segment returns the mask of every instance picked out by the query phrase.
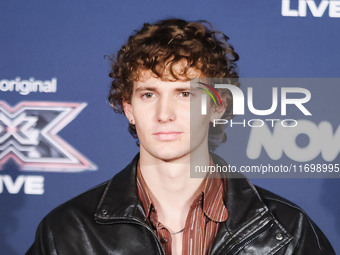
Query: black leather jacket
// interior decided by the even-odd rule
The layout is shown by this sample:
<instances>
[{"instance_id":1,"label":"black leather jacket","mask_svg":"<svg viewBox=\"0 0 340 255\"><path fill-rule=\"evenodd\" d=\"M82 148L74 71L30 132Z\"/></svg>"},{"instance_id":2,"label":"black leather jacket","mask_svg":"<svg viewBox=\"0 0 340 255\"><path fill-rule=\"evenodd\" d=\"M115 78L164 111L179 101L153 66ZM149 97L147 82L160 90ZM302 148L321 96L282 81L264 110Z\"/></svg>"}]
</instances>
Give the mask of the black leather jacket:
<instances>
[{"instance_id":1,"label":"black leather jacket","mask_svg":"<svg viewBox=\"0 0 340 255\"><path fill-rule=\"evenodd\" d=\"M138 154L131 163L111 180L88 191L78 196L55 209L43 219L38 228L35 241L26 254L60 254L64 255L109 254L119 255L128 254L155 255L164 253L158 240L154 234L146 219L141 202L138 196L136 184L136 166L139 158ZM335 253L327 239L320 230L298 206L263 189L255 187L246 179L237 179L227 178L226 203L229 215L227 221L220 225L211 254L241 254L267 255L274 254L314 255L323 254L331 255ZM223 160L212 154L214 162L220 165L226 164Z\"/></svg>"}]
</instances>

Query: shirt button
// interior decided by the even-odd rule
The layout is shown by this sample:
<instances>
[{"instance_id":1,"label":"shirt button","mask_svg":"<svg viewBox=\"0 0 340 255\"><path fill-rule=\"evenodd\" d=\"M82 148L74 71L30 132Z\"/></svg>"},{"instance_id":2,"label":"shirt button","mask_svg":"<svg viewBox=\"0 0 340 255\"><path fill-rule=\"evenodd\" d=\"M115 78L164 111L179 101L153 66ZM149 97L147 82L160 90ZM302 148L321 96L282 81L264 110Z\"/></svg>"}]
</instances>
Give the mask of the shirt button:
<instances>
[{"instance_id":1,"label":"shirt button","mask_svg":"<svg viewBox=\"0 0 340 255\"><path fill-rule=\"evenodd\" d=\"M103 214L101 215L105 215L104 216L108 214L108 211L104 209L103 209L101 213Z\"/></svg>"},{"instance_id":2,"label":"shirt button","mask_svg":"<svg viewBox=\"0 0 340 255\"><path fill-rule=\"evenodd\" d=\"M161 242L162 244L166 244L168 241L168 239L166 238L161 238Z\"/></svg>"},{"instance_id":3,"label":"shirt button","mask_svg":"<svg viewBox=\"0 0 340 255\"><path fill-rule=\"evenodd\" d=\"M276 235L276 239L279 241L281 241L283 239L283 235L281 233L277 233Z\"/></svg>"}]
</instances>

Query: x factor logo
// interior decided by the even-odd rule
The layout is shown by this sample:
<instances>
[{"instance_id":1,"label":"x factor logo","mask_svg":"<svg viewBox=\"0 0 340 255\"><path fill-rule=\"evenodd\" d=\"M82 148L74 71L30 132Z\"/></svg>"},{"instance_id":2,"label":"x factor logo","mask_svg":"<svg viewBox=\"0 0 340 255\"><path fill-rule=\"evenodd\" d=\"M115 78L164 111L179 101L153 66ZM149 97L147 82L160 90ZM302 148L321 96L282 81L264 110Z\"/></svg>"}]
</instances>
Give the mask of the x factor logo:
<instances>
[{"instance_id":1,"label":"x factor logo","mask_svg":"<svg viewBox=\"0 0 340 255\"><path fill-rule=\"evenodd\" d=\"M13 108L3 101L0 101L0 170L9 159L13 159L19 165L22 170L57 172L77 172L87 170L97 170L96 165L91 162L56 134L67 125L86 107L86 103L48 102L21 102Z\"/></svg>"}]
</instances>

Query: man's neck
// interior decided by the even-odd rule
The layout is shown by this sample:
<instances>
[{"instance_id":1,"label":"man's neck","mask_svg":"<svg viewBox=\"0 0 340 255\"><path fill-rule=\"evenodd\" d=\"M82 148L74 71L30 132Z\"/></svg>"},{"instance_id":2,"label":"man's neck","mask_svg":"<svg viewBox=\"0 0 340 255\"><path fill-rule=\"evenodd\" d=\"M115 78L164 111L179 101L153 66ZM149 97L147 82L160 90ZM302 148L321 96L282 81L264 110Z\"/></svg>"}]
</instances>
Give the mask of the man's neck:
<instances>
[{"instance_id":1,"label":"man's neck","mask_svg":"<svg viewBox=\"0 0 340 255\"><path fill-rule=\"evenodd\" d=\"M201 192L203 179L201 178L190 178L190 154L184 156L174 160L166 161L154 157L141 148L140 159L140 169L148 189L154 205L157 210L160 223L161 222L171 230L174 232L184 227L185 221L192 202L197 195ZM209 165L209 152L200 155L200 165Z\"/></svg>"}]
</instances>

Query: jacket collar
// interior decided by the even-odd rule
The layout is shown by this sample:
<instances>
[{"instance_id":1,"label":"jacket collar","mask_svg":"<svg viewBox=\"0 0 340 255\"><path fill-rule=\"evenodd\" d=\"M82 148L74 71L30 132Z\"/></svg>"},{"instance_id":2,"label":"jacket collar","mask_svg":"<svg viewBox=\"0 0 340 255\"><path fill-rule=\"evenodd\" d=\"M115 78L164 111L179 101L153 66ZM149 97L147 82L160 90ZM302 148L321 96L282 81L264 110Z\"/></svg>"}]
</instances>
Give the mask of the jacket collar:
<instances>
[{"instance_id":1,"label":"jacket collar","mask_svg":"<svg viewBox=\"0 0 340 255\"><path fill-rule=\"evenodd\" d=\"M127 218L137 220L142 222L146 222L146 216L144 212L143 207L138 195L138 191L136 181L137 166L139 158L139 154L137 154L129 165L123 170L113 177L109 182L97 208L95 215L95 220L102 222L110 221L114 219L118 219ZM225 202L228 212L228 220L225 222L227 230L232 232L237 230L243 224L261 216L268 210L254 187L247 179L242 176L236 176L240 178L230 178L226 175L226 191ZM226 165L225 161L215 154L211 154L212 157L215 164L222 165Z\"/></svg>"},{"instance_id":2,"label":"jacket collar","mask_svg":"<svg viewBox=\"0 0 340 255\"><path fill-rule=\"evenodd\" d=\"M224 175L226 179L225 203L229 214L227 222L227 227L231 232L235 231L242 225L246 222L253 220L259 217L268 212L268 208L264 203L253 184L243 175L239 173L229 173ZM228 164L224 160L215 154L211 154L215 165L223 166Z\"/></svg>"},{"instance_id":3,"label":"jacket collar","mask_svg":"<svg viewBox=\"0 0 340 255\"><path fill-rule=\"evenodd\" d=\"M123 170L114 176L109 182L100 201L95 214L95 221L103 223L115 219L120 219L124 218L133 219L143 222L146 222L146 217L143 209L142 204L138 196L138 191L136 181L137 166L139 158L139 152L134 158L130 164L126 166Z\"/></svg>"}]
</instances>

